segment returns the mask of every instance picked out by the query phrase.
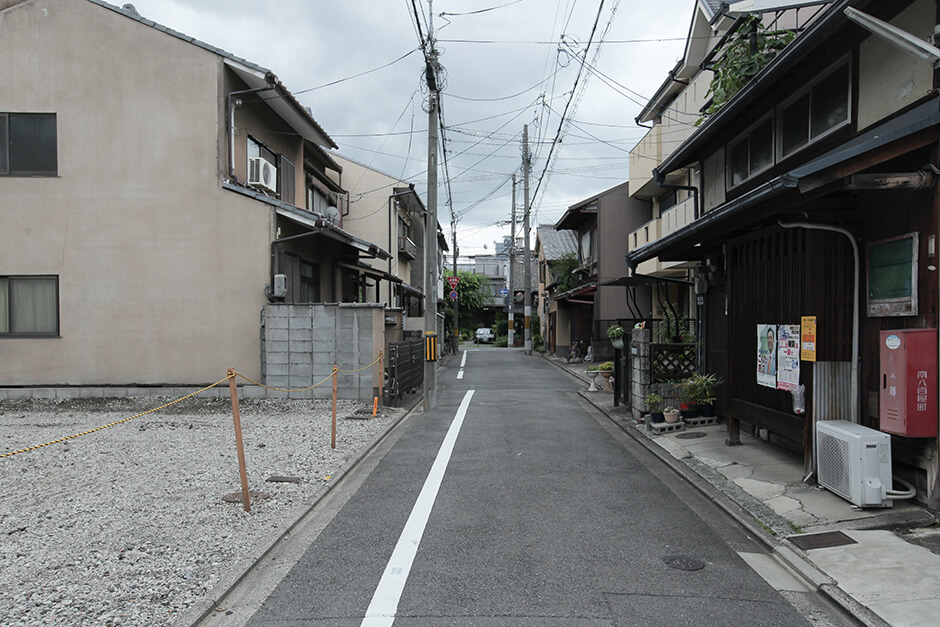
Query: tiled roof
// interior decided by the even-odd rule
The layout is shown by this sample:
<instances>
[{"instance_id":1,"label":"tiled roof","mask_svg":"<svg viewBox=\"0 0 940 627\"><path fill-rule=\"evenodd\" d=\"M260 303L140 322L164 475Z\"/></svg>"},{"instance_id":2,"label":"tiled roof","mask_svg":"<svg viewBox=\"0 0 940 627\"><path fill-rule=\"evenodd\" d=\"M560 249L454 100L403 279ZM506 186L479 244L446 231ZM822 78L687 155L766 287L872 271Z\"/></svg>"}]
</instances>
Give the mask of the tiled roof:
<instances>
[{"instance_id":1,"label":"tiled roof","mask_svg":"<svg viewBox=\"0 0 940 627\"><path fill-rule=\"evenodd\" d=\"M578 244L577 237L574 231L570 230L556 230L553 225L538 225L537 232L545 258L550 261L557 260L569 254L577 256L578 251Z\"/></svg>"}]
</instances>

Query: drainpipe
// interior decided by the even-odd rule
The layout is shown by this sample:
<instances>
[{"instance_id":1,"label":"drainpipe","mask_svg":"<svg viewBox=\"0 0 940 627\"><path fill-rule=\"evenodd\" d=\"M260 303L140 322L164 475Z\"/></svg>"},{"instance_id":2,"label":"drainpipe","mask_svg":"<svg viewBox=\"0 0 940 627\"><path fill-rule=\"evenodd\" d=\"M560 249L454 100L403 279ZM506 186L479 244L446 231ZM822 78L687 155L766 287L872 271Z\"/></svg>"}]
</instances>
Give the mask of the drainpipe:
<instances>
[{"instance_id":1,"label":"drainpipe","mask_svg":"<svg viewBox=\"0 0 940 627\"><path fill-rule=\"evenodd\" d=\"M397 192L389 196L388 204L389 222L388 232L389 236L389 250L391 254L398 244L392 241L393 219L393 199L413 193L414 184L411 184L409 191ZM390 281L389 286L389 306L394 306L394 302L392 298L392 285ZM389 257L388 266L388 273L392 276L392 262L395 254Z\"/></svg>"},{"instance_id":2,"label":"drainpipe","mask_svg":"<svg viewBox=\"0 0 940 627\"><path fill-rule=\"evenodd\" d=\"M858 244L853 234L846 229L832 225L800 222L788 223L778 220L779 226L783 228L803 228L813 230L822 230L840 233L846 236L852 244L854 256L853 322L852 344L851 381L851 410L852 422L859 423L858 396L859 324L859 295L860 261Z\"/></svg>"},{"instance_id":3,"label":"drainpipe","mask_svg":"<svg viewBox=\"0 0 940 627\"><path fill-rule=\"evenodd\" d=\"M226 124L229 134L229 152L228 177L232 180L237 180L234 175L235 148L234 97L244 95L257 93L274 89L275 76L268 72L265 76L266 86L246 90L234 91L227 94L226 115Z\"/></svg>"}]
</instances>

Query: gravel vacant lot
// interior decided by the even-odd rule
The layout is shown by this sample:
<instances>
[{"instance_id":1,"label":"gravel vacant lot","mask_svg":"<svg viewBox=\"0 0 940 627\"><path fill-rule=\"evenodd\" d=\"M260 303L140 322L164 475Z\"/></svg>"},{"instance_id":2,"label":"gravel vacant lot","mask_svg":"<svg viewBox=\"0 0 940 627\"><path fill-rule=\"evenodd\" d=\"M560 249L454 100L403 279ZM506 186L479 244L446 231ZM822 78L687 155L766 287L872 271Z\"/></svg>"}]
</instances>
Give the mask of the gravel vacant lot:
<instances>
[{"instance_id":1,"label":"gravel vacant lot","mask_svg":"<svg viewBox=\"0 0 940 627\"><path fill-rule=\"evenodd\" d=\"M224 503L222 496L241 491L230 402L196 397L171 407L98 432L0 460L0 613L4 625L169 625L198 600L219 595L212 587L240 560L256 555L280 528L324 490L331 479L405 413L403 409L381 408L377 419L364 404L341 402L337 414L337 448L330 448L330 401L242 400L240 406L250 490L268 493L270 498L253 502L251 513L244 512L241 503ZM148 398L68 401L5 401L0 404L0 455L118 421L171 400ZM298 477L300 483L266 482L270 476Z\"/></svg>"}]
</instances>

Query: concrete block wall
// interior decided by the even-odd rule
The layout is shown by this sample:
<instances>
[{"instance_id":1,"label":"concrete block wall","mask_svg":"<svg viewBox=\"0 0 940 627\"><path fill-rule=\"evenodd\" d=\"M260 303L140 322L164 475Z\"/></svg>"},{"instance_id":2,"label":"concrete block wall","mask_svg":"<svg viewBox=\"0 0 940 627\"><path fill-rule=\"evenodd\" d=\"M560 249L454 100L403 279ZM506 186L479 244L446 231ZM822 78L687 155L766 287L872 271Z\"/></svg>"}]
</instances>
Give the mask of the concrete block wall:
<instances>
[{"instance_id":1,"label":"concrete block wall","mask_svg":"<svg viewBox=\"0 0 940 627\"><path fill-rule=\"evenodd\" d=\"M674 383L653 383L651 372L651 347L652 335L650 329L633 329L631 353L632 361L632 375L630 395L630 404L634 419L638 419L648 412L645 399L648 394L655 392L665 399L664 406L673 405L678 407L678 400L674 397L678 396L678 385Z\"/></svg>"},{"instance_id":2,"label":"concrete block wall","mask_svg":"<svg viewBox=\"0 0 940 627\"><path fill-rule=\"evenodd\" d=\"M298 392L267 391L268 397L297 398L330 398L332 394L331 374L334 363L339 369L337 396L342 399L372 401L374 391L373 368L365 368L374 361L383 346L375 344L375 323L380 321L384 335L384 317L375 315L375 309L384 310L380 304L333 303L327 304L283 305L275 304L265 305L262 335L262 364L265 385L286 390L299 390L320 383L314 388Z\"/></svg>"}]
</instances>

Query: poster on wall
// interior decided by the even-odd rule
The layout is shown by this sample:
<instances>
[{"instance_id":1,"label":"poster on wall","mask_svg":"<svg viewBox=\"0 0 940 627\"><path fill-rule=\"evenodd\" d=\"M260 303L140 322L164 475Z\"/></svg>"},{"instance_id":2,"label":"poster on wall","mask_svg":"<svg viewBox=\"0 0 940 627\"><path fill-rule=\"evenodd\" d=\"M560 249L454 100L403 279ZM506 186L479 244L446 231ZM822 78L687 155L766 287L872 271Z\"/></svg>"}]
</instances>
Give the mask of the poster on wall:
<instances>
[{"instance_id":1,"label":"poster on wall","mask_svg":"<svg viewBox=\"0 0 940 627\"><path fill-rule=\"evenodd\" d=\"M777 337L777 325L757 324L757 382L760 385L776 388L776 380L777 366L776 362L777 348L776 335Z\"/></svg>"},{"instance_id":2,"label":"poster on wall","mask_svg":"<svg viewBox=\"0 0 940 627\"><path fill-rule=\"evenodd\" d=\"M795 389L799 386L800 368L800 355L801 325L779 325L778 330L777 369L777 389L790 391Z\"/></svg>"},{"instance_id":3,"label":"poster on wall","mask_svg":"<svg viewBox=\"0 0 940 627\"><path fill-rule=\"evenodd\" d=\"M815 362L816 360L816 316L805 316L801 318L801 331L802 339L801 352L800 356L801 360Z\"/></svg>"}]
</instances>

